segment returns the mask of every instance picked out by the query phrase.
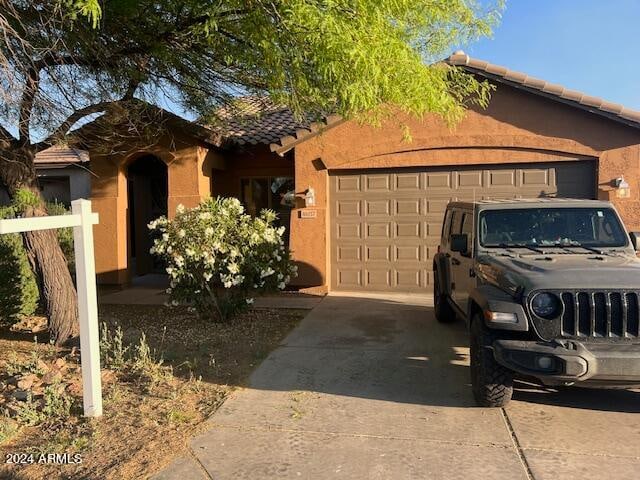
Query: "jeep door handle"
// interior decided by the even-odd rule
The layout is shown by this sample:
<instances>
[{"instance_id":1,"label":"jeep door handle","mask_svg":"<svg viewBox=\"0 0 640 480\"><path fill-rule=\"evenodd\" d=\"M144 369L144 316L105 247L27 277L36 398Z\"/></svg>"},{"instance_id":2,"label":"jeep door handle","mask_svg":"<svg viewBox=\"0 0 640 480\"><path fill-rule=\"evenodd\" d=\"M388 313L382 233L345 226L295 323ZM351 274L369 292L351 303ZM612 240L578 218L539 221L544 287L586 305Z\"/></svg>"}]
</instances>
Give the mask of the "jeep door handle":
<instances>
[{"instance_id":1,"label":"jeep door handle","mask_svg":"<svg viewBox=\"0 0 640 480\"><path fill-rule=\"evenodd\" d=\"M457 259L455 258L451 258L451 264L454 265L460 265L461 262Z\"/></svg>"}]
</instances>

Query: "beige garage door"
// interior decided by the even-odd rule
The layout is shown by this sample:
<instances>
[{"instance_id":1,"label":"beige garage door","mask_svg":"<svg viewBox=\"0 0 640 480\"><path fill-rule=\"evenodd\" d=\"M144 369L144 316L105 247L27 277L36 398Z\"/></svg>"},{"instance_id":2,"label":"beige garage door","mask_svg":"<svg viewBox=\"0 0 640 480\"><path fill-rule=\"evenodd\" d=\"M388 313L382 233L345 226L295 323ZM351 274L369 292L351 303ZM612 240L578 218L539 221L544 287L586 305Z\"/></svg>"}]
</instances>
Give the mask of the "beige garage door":
<instances>
[{"instance_id":1,"label":"beige garage door","mask_svg":"<svg viewBox=\"0 0 640 480\"><path fill-rule=\"evenodd\" d=\"M331 283L334 290L405 291L423 291L432 283L432 259L437 249L445 207L449 201L496 198L554 196L577 198L596 198L595 163L588 160L539 164L500 165L489 168L436 168L353 171L332 173L330 178L331 222Z\"/></svg>"}]
</instances>

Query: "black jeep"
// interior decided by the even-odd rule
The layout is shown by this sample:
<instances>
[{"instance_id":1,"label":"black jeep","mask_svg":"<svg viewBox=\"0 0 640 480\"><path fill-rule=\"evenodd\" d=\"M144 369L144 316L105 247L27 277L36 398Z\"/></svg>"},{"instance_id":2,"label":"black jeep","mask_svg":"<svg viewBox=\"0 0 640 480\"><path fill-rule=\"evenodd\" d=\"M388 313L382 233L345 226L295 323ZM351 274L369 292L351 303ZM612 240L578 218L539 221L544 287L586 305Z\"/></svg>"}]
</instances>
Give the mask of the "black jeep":
<instances>
[{"instance_id":1,"label":"black jeep","mask_svg":"<svg viewBox=\"0 0 640 480\"><path fill-rule=\"evenodd\" d=\"M587 387L628 387L640 385L640 261L636 256L636 233L627 234L619 215L610 203L606 201L547 199L486 200L469 203L450 203L446 211L440 246L433 265L435 314L439 322L451 322L457 317L465 318L470 331L471 376L474 396L480 406L504 406L512 396L514 373L536 378L547 385L579 385Z\"/></svg>"}]
</instances>

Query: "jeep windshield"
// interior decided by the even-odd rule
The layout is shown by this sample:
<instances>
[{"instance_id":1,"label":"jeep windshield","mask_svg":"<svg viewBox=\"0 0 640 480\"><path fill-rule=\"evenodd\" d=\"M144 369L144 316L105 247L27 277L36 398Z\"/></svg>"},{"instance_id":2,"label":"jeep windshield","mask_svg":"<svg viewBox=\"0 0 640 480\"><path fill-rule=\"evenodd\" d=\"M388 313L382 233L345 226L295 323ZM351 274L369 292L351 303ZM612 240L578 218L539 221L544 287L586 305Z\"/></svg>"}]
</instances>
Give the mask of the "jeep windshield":
<instances>
[{"instance_id":1,"label":"jeep windshield","mask_svg":"<svg viewBox=\"0 0 640 480\"><path fill-rule=\"evenodd\" d=\"M615 212L609 208L564 208L528 208L485 210L480 213L478 229L480 245L484 247L507 248L528 248L533 250L537 247L612 247L623 247L628 245L627 235Z\"/></svg>"}]
</instances>

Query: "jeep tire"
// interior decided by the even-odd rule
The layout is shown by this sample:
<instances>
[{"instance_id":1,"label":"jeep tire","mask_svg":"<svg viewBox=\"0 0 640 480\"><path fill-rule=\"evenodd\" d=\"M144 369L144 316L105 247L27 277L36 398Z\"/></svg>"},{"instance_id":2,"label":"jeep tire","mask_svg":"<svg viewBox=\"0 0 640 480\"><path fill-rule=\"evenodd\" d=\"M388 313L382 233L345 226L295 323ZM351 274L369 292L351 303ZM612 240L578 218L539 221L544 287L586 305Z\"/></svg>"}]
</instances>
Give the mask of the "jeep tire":
<instances>
[{"instance_id":1,"label":"jeep tire","mask_svg":"<svg viewBox=\"0 0 640 480\"><path fill-rule=\"evenodd\" d=\"M477 405L487 407L503 407L510 401L513 391L513 372L501 365L495 360L492 345L495 336L484 324L483 319L480 314L475 314L472 319L470 341L471 380L473 392Z\"/></svg>"},{"instance_id":2,"label":"jeep tire","mask_svg":"<svg viewBox=\"0 0 640 480\"><path fill-rule=\"evenodd\" d=\"M434 270L434 306L435 316L438 322L443 323L450 323L456 320L456 314L451 305L449 304L447 296L441 289L438 272L437 270Z\"/></svg>"}]
</instances>

